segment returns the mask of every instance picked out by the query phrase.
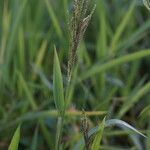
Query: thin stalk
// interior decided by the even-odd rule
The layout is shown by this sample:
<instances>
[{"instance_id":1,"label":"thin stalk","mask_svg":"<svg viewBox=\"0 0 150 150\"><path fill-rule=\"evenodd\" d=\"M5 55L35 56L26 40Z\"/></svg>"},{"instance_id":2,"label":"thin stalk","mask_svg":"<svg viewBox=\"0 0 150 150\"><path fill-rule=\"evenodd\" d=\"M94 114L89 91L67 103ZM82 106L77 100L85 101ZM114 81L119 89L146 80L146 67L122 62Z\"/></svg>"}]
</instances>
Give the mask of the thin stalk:
<instances>
[{"instance_id":1,"label":"thin stalk","mask_svg":"<svg viewBox=\"0 0 150 150\"><path fill-rule=\"evenodd\" d=\"M63 120L64 117L59 116L57 122L57 126L56 139L55 148L56 150L60 150L60 147L62 134Z\"/></svg>"}]
</instances>

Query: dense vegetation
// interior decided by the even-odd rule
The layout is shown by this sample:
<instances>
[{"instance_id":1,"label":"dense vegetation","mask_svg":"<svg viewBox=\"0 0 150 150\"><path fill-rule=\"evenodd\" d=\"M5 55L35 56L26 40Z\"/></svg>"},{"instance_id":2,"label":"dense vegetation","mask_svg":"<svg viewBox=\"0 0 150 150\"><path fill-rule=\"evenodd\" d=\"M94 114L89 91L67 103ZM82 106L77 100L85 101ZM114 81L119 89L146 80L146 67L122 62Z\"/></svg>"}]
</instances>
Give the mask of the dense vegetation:
<instances>
[{"instance_id":1,"label":"dense vegetation","mask_svg":"<svg viewBox=\"0 0 150 150\"><path fill-rule=\"evenodd\" d=\"M84 5L79 4L79 6L84 8L81 16L74 22L71 16L76 16L73 12L73 0L1 0L0 3L0 149L17 150L19 141L19 150L32 150L63 149L76 150L83 149L84 145L86 150L90 149L95 150L99 148L107 150L150 150L150 140L143 135L150 136L150 78L150 13L143 4L142 1L112 0L96 0L96 10L93 1L88 5L86 4L87 0L76 0L80 2L85 2ZM78 21L85 21L83 26L78 25ZM77 30L80 29L81 37L78 37ZM69 50L73 51L68 56ZM86 7L88 12L84 14ZM71 27L71 22L75 25ZM77 37L79 38L76 42Z\"/></svg>"}]
</instances>

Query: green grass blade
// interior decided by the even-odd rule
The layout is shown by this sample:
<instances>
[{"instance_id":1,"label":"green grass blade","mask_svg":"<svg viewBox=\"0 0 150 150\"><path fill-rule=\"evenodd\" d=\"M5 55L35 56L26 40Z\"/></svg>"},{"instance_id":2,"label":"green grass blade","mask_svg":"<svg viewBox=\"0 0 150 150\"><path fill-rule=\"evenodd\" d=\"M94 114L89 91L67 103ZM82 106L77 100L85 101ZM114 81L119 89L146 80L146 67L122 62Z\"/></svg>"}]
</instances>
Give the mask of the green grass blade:
<instances>
[{"instance_id":1,"label":"green grass blade","mask_svg":"<svg viewBox=\"0 0 150 150\"><path fill-rule=\"evenodd\" d=\"M113 67L115 67L124 63L130 62L138 59L142 59L141 58L150 56L150 49L146 49L148 50L144 50L130 54L123 56L120 57L112 60L108 62L101 65L97 64L95 65L91 68L83 73L80 78L79 81L80 83L83 80L87 79L87 78L99 73L103 72L112 68Z\"/></svg>"},{"instance_id":2,"label":"green grass blade","mask_svg":"<svg viewBox=\"0 0 150 150\"><path fill-rule=\"evenodd\" d=\"M135 93L137 94L130 98L129 96L130 99L124 103L124 106L123 104L122 108L119 113L119 118L121 118L131 107L135 105L135 103L137 103L143 95L149 92L150 92L150 82L149 82L145 85Z\"/></svg>"},{"instance_id":3,"label":"green grass blade","mask_svg":"<svg viewBox=\"0 0 150 150\"><path fill-rule=\"evenodd\" d=\"M21 21L22 16L23 14L28 1L29 0L23 0L23 1L20 6L19 11L18 9L17 16L16 15L15 20L12 26L11 32L7 45L7 55L6 64L9 65L13 52L13 47L15 42L14 41L16 38L15 37L18 30L19 25Z\"/></svg>"},{"instance_id":4,"label":"green grass blade","mask_svg":"<svg viewBox=\"0 0 150 150\"><path fill-rule=\"evenodd\" d=\"M110 119L112 120L107 120L106 126L115 126L113 125L117 126L126 131L130 131L130 130L135 132L137 135L134 135L136 134L129 134L129 136L138 150L142 150L142 149L139 138L138 138L137 134L138 135L140 135L145 138L148 138L146 136L132 126L125 122L121 120L117 119Z\"/></svg>"},{"instance_id":5,"label":"green grass blade","mask_svg":"<svg viewBox=\"0 0 150 150\"><path fill-rule=\"evenodd\" d=\"M38 121L39 121L39 125L43 135L46 142L49 147L50 148L54 149L54 141L46 125L45 124L43 119L39 118Z\"/></svg>"},{"instance_id":6,"label":"green grass blade","mask_svg":"<svg viewBox=\"0 0 150 150\"><path fill-rule=\"evenodd\" d=\"M105 117L102 122L99 126L97 131L96 136L94 139L93 143L92 144L91 150L99 150L99 146L103 135L103 131L105 126Z\"/></svg>"},{"instance_id":7,"label":"green grass blade","mask_svg":"<svg viewBox=\"0 0 150 150\"><path fill-rule=\"evenodd\" d=\"M150 25L150 20L145 21L134 33L133 33L126 39L119 44L118 47L119 51L124 51L126 50L135 44L142 39L149 33Z\"/></svg>"},{"instance_id":8,"label":"green grass blade","mask_svg":"<svg viewBox=\"0 0 150 150\"><path fill-rule=\"evenodd\" d=\"M62 117L58 117L57 124L56 137L55 143L56 141L55 145L55 149L57 150L60 150L61 140L60 142L61 138L62 132L63 118Z\"/></svg>"},{"instance_id":9,"label":"green grass blade","mask_svg":"<svg viewBox=\"0 0 150 150\"><path fill-rule=\"evenodd\" d=\"M43 72L42 69L41 69L34 64L32 64L33 71L34 71L36 75L38 75L45 86L51 91L52 91L52 84L47 78Z\"/></svg>"},{"instance_id":10,"label":"green grass blade","mask_svg":"<svg viewBox=\"0 0 150 150\"><path fill-rule=\"evenodd\" d=\"M143 137L148 138L146 136L132 126L127 123L124 121L117 119L109 119L111 120L107 120L106 123L106 127L115 126L113 125L123 128L125 130L131 130L140 135Z\"/></svg>"},{"instance_id":11,"label":"green grass blade","mask_svg":"<svg viewBox=\"0 0 150 150\"><path fill-rule=\"evenodd\" d=\"M58 57L56 50L56 47L54 50L54 59L53 76L53 91L55 104L59 114L57 125L56 138L56 144L55 146L56 150L59 150L60 149L61 137L63 124L63 120L65 108L64 99L63 87L63 83L61 71Z\"/></svg>"},{"instance_id":12,"label":"green grass blade","mask_svg":"<svg viewBox=\"0 0 150 150\"><path fill-rule=\"evenodd\" d=\"M23 77L20 72L18 72L18 76L20 81L20 85L21 83L23 90L24 88L24 91L27 96L27 101L28 99L30 106L31 104L32 109L35 110L37 109L37 105L34 100L31 93L29 88L26 83Z\"/></svg>"},{"instance_id":13,"label":"green grass blade","mask_svg":"<svg viewBox=\"0 0 150 150\"><path fill-rule=\"evenodd\" d=\"M20 73L18 73L19 77L21 83L23 88L28 100L30 105L32 109L33 110L37 110L38 108L38 107L35 101L34 100L34 99L31 92L26 83L24 79ZM43 120L39 118L39 124L41 128L43 135L49 147L51 147L52 144L48 141L52 138L51 137L46 126L45 125ZM32 116L31 117L33 120Z\"/></svg>"},{"instance_id":14,"label":"green grass blade","mask_svg":"<svg viewBox=\"0 0 150 150\"><path fill-rule=\"evenodd\" d=\"M62 32L58 21L56 16L55 15L54 11L49 1L47 0L45 0L45 3L50 17L51 17L53 24L54 27L56 32L60 39L61 37L62 39Z\"/></svg>"},{"instance_id":15,"label":"green grass blade","mask_svg":"<svg viewBox=\"0 0 150 150\"><path fill-rule=\"evenodd\" d=\"M47 40L43 40L43 41L37 55L36 59L35 64L37 67L41 67L42 61L43 61L46 50L47 44Z\"/></svg>"},{"instance_id":16,"label":"green grass blade","mask_svg":"<svg viewBox=\"0 0 150 150\"><path fill-rule=\"evenodd\" d=\"M119 26L118 27L116 32L113 38L110 49L112 50L110 50L111 54L112 54L117 51L116 46L117 48L117 45L122 34L125 29L125 28L128 24L132 15L133 11L135 7L135 0L134 0L130 7L128 11L123 18L123 19Z\"/></svg>"},{"instance_id":17,"label":"green grass blade","mask_svg":"<svg viewBox=\"0 0 150 150\"><path fill-rule=\"evenodd\" d=\"M106 18L105 5L104 7L105 2L103 0L99 0L101 1L98 1L97 7L98 7L97 11L99 16L100 27L99 36L98 34L97 49L97 54L99 59L103 58L103 56L104 58L106 54L106 50L107 46L106 48L107 42L107 31L106 33L107 29Z\"/></svg>"},{"instance_id":18,"label":"green grass blade","mask_svg":"<svg viewBox=\"0 0 150 150\"><path fill-rule=\"evenodd\" d=\"M122 89L122 95L127 96L131 90L132 88L132 86L135 80L135 77L138 71L139 67L139 64L136 60L135 62L133 62L132 66L131 64L132 69L129 74L127 80L125 84L127 85Z\"/></svg>"},{"instance_id":19,"label":"green grass blade","mask_svg":"<svg viewBox=\"0 0 150 150\"><path fill-rule=\"evenodd\" d=\"M25 71L25 60L26 62L25 57L25 47L24 32L23 27L20 27L18 33L18 53L19 57L18 55L19 63L19 68L20 72L24 75Z\"/></svg>"},{"instance_id":20,"label":"green grass blade","mask_svg":"<svg viewBox=\"0 0 150 150\"><path fill-rule=\"evenodd\" d=\"M64 98L63 87L63 83L61 71L58 57L56 50L55 48L54 55L54 60L53 75L53 91L55 104L58 111L61 116L64 114L64 105L65 107L64 102Z\"/></svg>"},{"instance_id":21,"label":"green grass blade","mask_svg":"<svg viewBox=\"0 0 150 150\"><path fill-rule=\"evenodd\" d=\"M10 144L8 150L18 150L19 143L20 137L20 125L19 125L14 134Z\"/></svg>"},{"instance_id":22,"label":"green grass blade","mask_svg":"<svg viewBox=\"0 0 150 150\"><path fill-rule=\"evenodd\" d=\"M144 116L149 113L150 113L150 105L149 105L145 107L140 114L140 117Z\"/></svg>"},{"instance_id":23,"label":"green grass blade","mask_svg":"<svg viewBox=\"0 0 150 150\"><path fill-rule=\"evenodd\" d=\"M3 11L2 24L2 30L1 37L0 50L1 48L0 53L0 64L3 64L4 60L4 57L6 52L5 52L7 44L8 34L9 36L8 32L9 33L10 17L8 6L8 1L4 1Z\"/></svg>"},{"instance_id":24,"label":"green grass blade","mask_svg":"<svg viewBox=\"0 0 150 150\"><path fill-rule=\"evenodd\" d=\"M133 131L138 134L142 136L143 137L148 138L146 136L132 126L127 123L124 121L117 119L109 119L111 120L106 120L105 123L105 127L117 126L120 127L125 130L129 130ZM93 128L88 132L89 137L90 137L97 132L98 128L98 126L97 126Z\"/></svg>"},{"instance_id":25,"label":"green grass blade","mask_svg":"<svg viewBox=\"0 0 150 150\"><path fill-rule=\"evenodd\" d=\"M35 130L34 135L32 141L30 150L37 150L38 140L38 126Z\"/></svg>"},{"instance_id":26,"label":"green grass blade","mask_svg":"<svg viewBox=\"0 0 150 150\"><path fill-rule=\"evenodd\" d=\"M105 123L105 127L117 126L121 128L126 131L132 131L137 134L141 135L142 137L147 138L146 136L132 126L125 122L121 120L117 119L109 119L111 120L106 120ZM81 148L81 150L84 146L84 139L82 139L84 138L80 139L76 145L75 145L73 150L75 150L79 148ZM99 126L97 126L89 130L88 134L89 138L94 134L97 133L97 132L99 128ZM133 140L133 136L129 134L129 135L132 139L134 142L135 137L138 142L137 136L136 138L135 135Z\"/></svg>"},{"instance_id":27,"label":"green grass blade","mask_svg":"<svg viewBox=\"0 0 150 150\"><path fill-rule=\"evenodd\" d=\"M44 59L45 54L47 45L47 40L43 40L43 41L39 50L38 49L38 53L35 61L35 65L37 68L41 68L42 64L42 63ZM36 78L36 74L33 74L33 80L37 79Z\"/></svg>"}]
</instances>

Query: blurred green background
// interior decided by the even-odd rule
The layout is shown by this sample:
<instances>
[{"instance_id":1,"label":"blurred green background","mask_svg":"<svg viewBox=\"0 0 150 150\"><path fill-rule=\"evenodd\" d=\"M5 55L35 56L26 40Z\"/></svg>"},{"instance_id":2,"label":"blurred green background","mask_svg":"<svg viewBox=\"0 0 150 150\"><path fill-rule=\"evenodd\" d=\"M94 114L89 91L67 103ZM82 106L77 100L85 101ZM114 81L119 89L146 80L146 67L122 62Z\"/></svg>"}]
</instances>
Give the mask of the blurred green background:
<instances>
[{"instance_id":1,"label":"blurred green background","mask_svg":"<svg viewBox=\"0 0 150 150\"><path fill-rule=\"evenodd\" d=\"M52 91L53 59L54 45L56 45L64 80L64 88L66 84L68 50L69 44L68 21L70 18L72 7L72 0L0 0L0 149L4 150L8 147L11 138L17 125L22 122L20 145L21 150L35 149L40 150L54 149L56 124L56 114ZM76 64L70 96L68 101L69 106L66 110L80 111L83 109L87 111L104 111L108 114L108 118L115 118L124 120L140 130L147 135L150 133L150 120L149 122L150 99L150 13L144 6L141 1L134 2L127 0L96 0L97 7L86 33L78 49ZM112 128L105 131L102 144L104 149L110 150L114 148L116 150L120 148L120 150L127 149L150 149L150 143L149 139L141 139L140 143L134 142L129 138L127 133L117 128ZM81 136L80 121L81 116L76 116L70 113L65 119L64 123L62 143L63 149L73 149ZM95 116L89 117L90 128L96 126L102 119L105 115ZM145 111L139 116L143 110Z\"/></svg>"}]
</instances>

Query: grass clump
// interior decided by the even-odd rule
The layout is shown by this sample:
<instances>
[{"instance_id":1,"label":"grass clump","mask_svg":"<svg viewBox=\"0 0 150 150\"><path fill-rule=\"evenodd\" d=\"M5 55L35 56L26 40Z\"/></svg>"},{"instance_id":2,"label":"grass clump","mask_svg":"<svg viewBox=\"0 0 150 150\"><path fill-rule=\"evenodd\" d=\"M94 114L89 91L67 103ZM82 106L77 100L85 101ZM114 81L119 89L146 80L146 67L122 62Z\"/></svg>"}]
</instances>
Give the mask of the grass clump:
<instances>
[{"instance_id":1,"label":"grass clump","mask_svg":"<svg viewBox=\"0 0 150 150\"><path fill-rule=\"evenodd\" d=\"M65 0L61 1L43 0L33 0L29 2L28 0L2 0L0 3L0 85L0 149L30 149L34 150L49 149L54 149L58 150L67 149L79 150L86 149L126 149L149 150L150 141L147 137L149 136L150 124L148 119L149 113L149 92L150 88L149 83L149 59L150 55L149 36L150 23L149 16L149 11L144 7L144 3L148 7L148 1L127 1L115 0L112 2L108 0L100 0L96 1L97 8L95 11L95 5L93 1L85 0ZM20 127L18 127L12 139L10 136L15 126L21 123L21 139L20 136ZM58 49L54 48L54 43ZM70 15L67 13L67 8ZM106 116L103 121L104 115Z\"/></svg>"}]
</instances>

